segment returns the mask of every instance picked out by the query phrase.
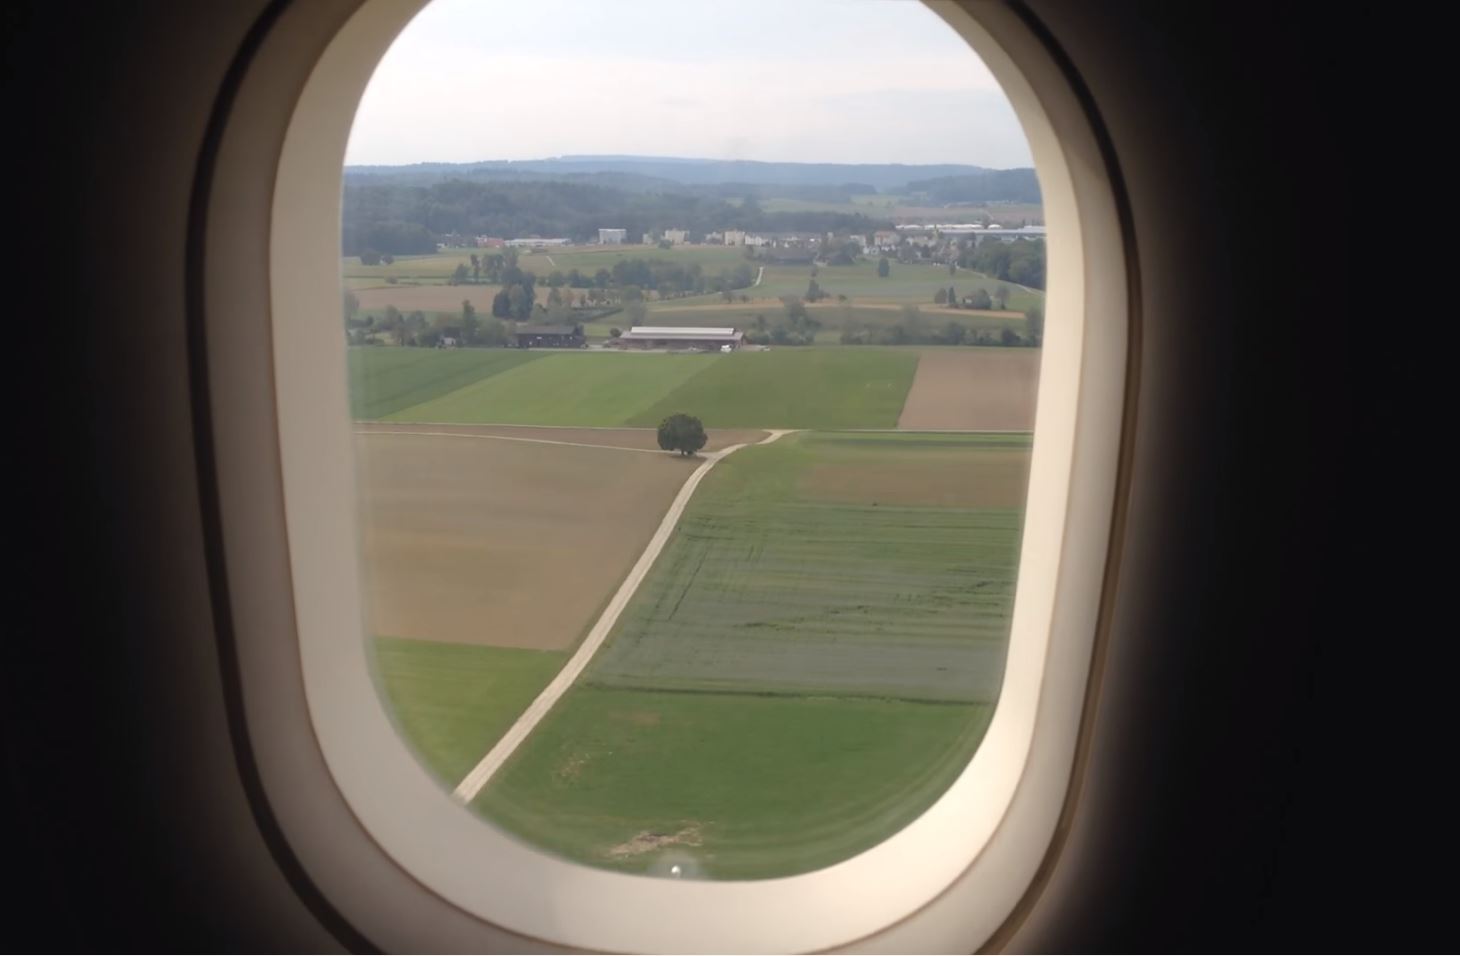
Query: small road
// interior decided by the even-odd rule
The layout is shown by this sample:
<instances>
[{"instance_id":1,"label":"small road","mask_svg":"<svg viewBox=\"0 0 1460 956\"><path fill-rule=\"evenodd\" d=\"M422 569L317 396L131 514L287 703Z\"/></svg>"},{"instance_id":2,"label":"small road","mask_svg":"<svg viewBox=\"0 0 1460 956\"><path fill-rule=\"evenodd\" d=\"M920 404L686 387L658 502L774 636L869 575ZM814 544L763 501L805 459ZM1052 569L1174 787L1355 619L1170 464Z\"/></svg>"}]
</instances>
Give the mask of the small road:
<instances>
[{"instance_id":1,"label":"small road","mask_svg":"<svg viewBox=\"0 0 1460 956\"><path fill-rule=\"evenodd\" d=\"M760 266L756 279L752 287L756 287L760 285L763 277L764 271L764 266Z\"/></svg>"},{"instance_id":2,"label":"small road","mask_svg":"<svg viewBox=\"0 0 1460 956\"><path fill-rule=\"evenodd\" d=\"M471 802L576 680L608 635L666 544L699 483L718 462L746 445L738 444L704 455L705 461L689 477L676 496L653 537L583 642L564 667L492 748L454 790L453 796L464 805ZM796 429L770 430L769 436L755 444L770 444Z\"/></svg>"},{"instance_id":3,"label":"small road","mask_svg":"<svg viewBox=\"0 0 1460 956\"><path fill-rule=\"evenodd\" d=\"M556 268L556 264L551 255L546 255L547 260L549 264Z\"/></svg>"}]
</instances>

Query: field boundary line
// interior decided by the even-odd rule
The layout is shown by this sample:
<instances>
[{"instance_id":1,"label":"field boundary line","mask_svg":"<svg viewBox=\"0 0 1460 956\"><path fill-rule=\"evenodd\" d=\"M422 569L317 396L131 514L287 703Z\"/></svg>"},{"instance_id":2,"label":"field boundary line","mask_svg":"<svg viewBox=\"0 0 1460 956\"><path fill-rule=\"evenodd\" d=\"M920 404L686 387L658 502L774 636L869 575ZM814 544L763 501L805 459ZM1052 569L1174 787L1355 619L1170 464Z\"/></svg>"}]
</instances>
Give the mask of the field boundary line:
<instances>
[{"instance_id":1,"label":"field boundary line","mask_svg":"<svg viewBox=\"0 0 1460 956\"><path fill-rule=\"evenodd\" d=\"M457 438L543 444L653 454L662 456L666 454L665 450L575 442L496 435L480 435L450 432L409 430L355 429L355 435L370 435L374 434Z\"/></svg>"},{"instance_id":2,"label":"field boundary line","mask_svg":"<svg viewBox=\"0 0 1460 956\"><path fill-rule=\"evenodd\" d=\"M706 461L690 475L671 504L654 535L582 643L563 668L492 748L455 788L452 796L464 805L471 802L578 678L612 629L665 546L699 483L719 461L748 444L741 443L706 455ZM769 444L799 429L774 429L756 445Z\"/></svg>"},{"instance_id":3,"label":"field boundary line","mask_svg":"<svg viewBox=\"0 0 1460 956\"><path fill-rule=\"evenodd\" d=\"M389 421L361 419L353 421L355 425L384 425L397 426L418 425L428 427L454 427L542 429L655 431L652 426L589 426L567 425L537 425L517 423L465 422L432 421L426 422L393 422Z\"/></svg>"}]
</instances>

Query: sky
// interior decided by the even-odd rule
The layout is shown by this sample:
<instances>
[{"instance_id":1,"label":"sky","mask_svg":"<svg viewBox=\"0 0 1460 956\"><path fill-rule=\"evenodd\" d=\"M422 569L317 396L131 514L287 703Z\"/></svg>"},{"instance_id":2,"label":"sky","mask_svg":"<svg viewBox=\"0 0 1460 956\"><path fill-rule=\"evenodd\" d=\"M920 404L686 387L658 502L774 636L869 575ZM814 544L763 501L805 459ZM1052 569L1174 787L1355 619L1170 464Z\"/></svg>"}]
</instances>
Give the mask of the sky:
<instances>
[{"instance_id":1,"label":"sky","mask_svg":"<svg viewBox=\"0 0 1460 956\"><path fill-rule=\"evenodd\" d=\"M877 163L964 163L993 168L1032 166L1028 145L1008 101L983 63L945 23L916 0L578 0L432 0L404 30L385 56L364 93L347 150L346 164L394 164L550 158L563 155L616 154L794 162Z\"/></svg>"}]
</instances>

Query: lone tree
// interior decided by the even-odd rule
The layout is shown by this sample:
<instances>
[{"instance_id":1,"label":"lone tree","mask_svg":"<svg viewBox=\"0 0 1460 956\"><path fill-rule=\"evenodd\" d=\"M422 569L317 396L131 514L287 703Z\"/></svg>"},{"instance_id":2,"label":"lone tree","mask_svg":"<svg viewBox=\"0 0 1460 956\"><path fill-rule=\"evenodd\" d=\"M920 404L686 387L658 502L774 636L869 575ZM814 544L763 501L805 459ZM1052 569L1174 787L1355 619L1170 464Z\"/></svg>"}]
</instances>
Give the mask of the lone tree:
<instances>
[{"instance_id":1,"label":"lone tree","mask_svg":"<svg viewBox=\"0 0 1460 956\"><path fill-rule=\"evenodd\" d=\"M885 256L880 258L878 265L878 276L882 278L887 278L890 272L890 267L888 259Z\"/></svg>"},{"instance_id":2,"label":"lone tree","mask_svg":"<svg viewBox=\"0 0 1460 956\"><path fill-rule=\"evenodd\" d=\"M686 456L694 454L706 444L707 437L700 419L681 413L676 413L664 419L659 425L657 435L659 447L665 450L674 450Z\"/></svg>"}]
</instances>

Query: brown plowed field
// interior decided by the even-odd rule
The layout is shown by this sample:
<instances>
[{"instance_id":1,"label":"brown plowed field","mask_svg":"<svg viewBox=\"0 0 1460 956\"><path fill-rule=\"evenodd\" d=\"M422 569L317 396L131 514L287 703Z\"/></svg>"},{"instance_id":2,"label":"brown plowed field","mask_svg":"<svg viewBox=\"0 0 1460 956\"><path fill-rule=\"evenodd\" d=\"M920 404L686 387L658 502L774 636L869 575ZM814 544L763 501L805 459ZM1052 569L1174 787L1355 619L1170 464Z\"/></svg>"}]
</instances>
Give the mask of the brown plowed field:
<instances>
[{"instance_id":1,"label":"brown plowed field","mask_svg":"<svg viewBox=\"0 0 1460 956\"><path fill-rule=\"evenodd\" d=\"M860 462L853 459L818 463L808 468L797 488L802 494L817 500L858 504L873 502L883 505L936 506L954 508L1022 508L1025 502L1029 463L1029 449L963 448L955 446L944 449L919 450L918 454L900 459L889 456Z\"/></svg>"},{"instance_id":2,"label":"brown plowed field","mask_svg":"<svg viewBox=\"0 0 1460 956\"><path fill-rule=\"evenodd\" d=\"M611 449L422 435L366 434L356 435L366 609L370 634L541 649L567 649L580 639L644 548L680 487L699 461L668 454L652 455ZM562 435L568 429L532 429Z\"/></svg>"},{"instance_id":3,"label":"brown plowed field","mask_svg":"<svg viewBox=\"0 0 1460 956\"><path fill-rule=\"evenodd\" d=\"M922 354L898 423L901 429L958 429L1025 430L1033 428L1040 350L1022 348L926 350Z\"/></svg>"},{"instance_id":4,"label":"brown plowed field","mask_svg":"<svg viewBox=\"0 0 1460 956\"><path fill-rule=\"evenodd\" d=\"M496 437L547 442L554 442L659 451L656 430L649 428L587 428L499 425L424 424L381 422L357 422L356 431L392 433L407 432L426 435L443 433L471 437ZM766 431L750 429L712 429L707 432L708 441L702 451L712 452L730 445L757 442L766 436Z\"/></svg>"}]
</instances>

